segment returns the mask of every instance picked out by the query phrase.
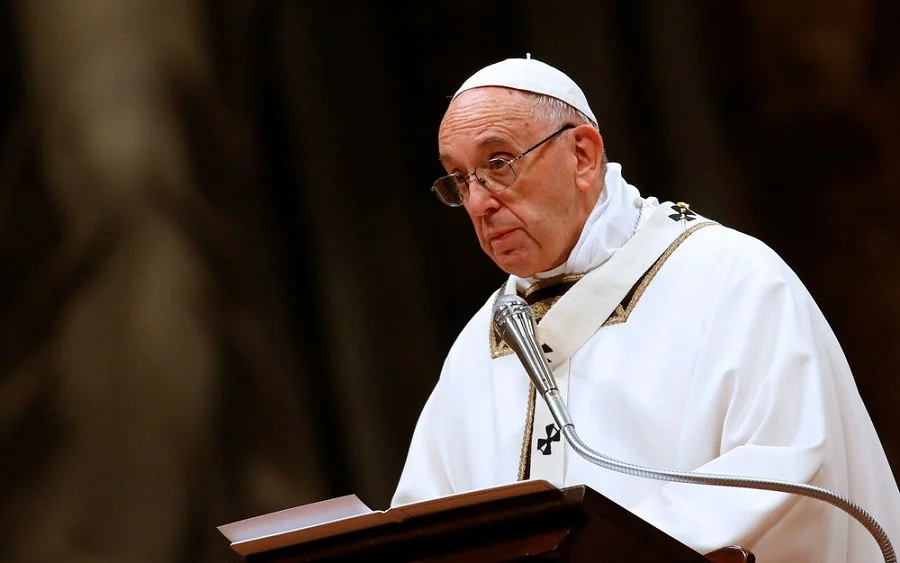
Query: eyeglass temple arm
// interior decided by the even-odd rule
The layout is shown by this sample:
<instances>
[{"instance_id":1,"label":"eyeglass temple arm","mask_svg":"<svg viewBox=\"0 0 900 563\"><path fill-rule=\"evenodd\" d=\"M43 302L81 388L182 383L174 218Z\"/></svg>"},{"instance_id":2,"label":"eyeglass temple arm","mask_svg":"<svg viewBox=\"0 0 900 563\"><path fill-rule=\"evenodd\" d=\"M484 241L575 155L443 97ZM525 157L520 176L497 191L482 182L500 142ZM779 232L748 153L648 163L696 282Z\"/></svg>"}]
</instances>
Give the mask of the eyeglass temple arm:
<instances>
[{"instance_id":1,"label":"eyeglass temple arm","mask_svg":"<svg viewBox=\"0 0 900 563\"><path fill-rule=\"evenodd\" d=\"M509 165L515 162L531 152L554 137L569 129L576 127L574 124L568 124L553 133L552 133L540 141L530 148L526 150L517 156L513 159L509 161Z\"/></svg>"}]
</instances>

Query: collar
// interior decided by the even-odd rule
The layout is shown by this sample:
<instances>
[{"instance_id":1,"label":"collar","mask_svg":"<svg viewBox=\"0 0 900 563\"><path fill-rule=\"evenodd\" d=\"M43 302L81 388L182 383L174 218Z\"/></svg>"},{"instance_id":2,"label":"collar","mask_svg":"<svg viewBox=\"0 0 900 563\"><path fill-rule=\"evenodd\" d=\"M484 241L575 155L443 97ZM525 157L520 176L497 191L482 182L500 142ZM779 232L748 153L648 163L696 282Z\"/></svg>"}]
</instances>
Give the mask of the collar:
<instances>
[{"instance_id":1,"label":"collar","mask_svg":"<svg viewBox=\"0 0 900 563\"><path fill-rule=\"evenodd\" d=\"M601 265L623 246L648 218L652 209L660 205L655 197L643 198L637 188L627 183L622 175L621 164L610 162L607 166L603 189L599 198L586 221L579 238L565 263L555 268L528 278L510 277L507 287L509 292L515 289L523 294L536 284L546 286L551 279L566 278L586 273Z\"/></svg>"}]
</instances>

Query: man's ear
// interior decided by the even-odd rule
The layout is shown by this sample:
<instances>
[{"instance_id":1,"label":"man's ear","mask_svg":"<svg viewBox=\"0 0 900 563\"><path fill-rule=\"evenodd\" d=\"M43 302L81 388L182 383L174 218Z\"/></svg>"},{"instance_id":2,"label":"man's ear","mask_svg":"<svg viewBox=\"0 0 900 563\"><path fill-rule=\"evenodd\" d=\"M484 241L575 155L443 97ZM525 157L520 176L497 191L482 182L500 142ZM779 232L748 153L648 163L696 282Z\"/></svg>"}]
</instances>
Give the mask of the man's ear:
<instances>
[{"instance_id":1,"label":"man's ear","mask_svg":"<svg viewBox=\"0 0 900 563\"><path fill-rule=\"evenodd\" d=\"M575 178L576 186L583 191L588 191L596 184L598 176L602 171L603 140L599 132L594 127L584 124L573 129L573 137L575 144L575 155L576 159Z\"/></svg>"}]
</instances>

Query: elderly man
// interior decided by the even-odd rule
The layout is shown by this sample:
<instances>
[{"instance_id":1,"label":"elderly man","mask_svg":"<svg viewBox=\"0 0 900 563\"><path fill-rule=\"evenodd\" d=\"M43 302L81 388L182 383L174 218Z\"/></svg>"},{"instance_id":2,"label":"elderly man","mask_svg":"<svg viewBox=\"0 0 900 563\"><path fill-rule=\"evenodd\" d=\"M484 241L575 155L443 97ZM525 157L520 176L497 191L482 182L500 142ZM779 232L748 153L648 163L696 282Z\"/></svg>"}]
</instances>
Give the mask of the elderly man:
<instances>
[{"instance_id":1,"label":"elderly man","mask_svg":"<svg viewBox=\"0 0 900 563\"><path fill-rule=\"evenodd\" d=\"M447 173L432 188L443 204L465 207L482 248L510 278L469 321L449 352L440 379L422 411L392 505L401 504L531 478L545 479L559 486L586 484L702 553L735 543L749 548L763 561L878 561L878 547L865 529L840 510L819 501L773 492L667 483L615 473L588 463L569 449L519 361L491 329L491 308L498 295L518 292L531 305L538 323L538 334L580 435L592 448L618 459L652 467L771 478L813 484L845 494L872 513L893 538L900 538L900 492L837 341L806 289L779 257L759 241L699 216L686 204L659 203L625 182L620 165L607 162L596 120L580 88L559 70L531 58L511 59L483 68L466 81L452 99L439 129L440 160Z\"/></svg>"}]
</instances>

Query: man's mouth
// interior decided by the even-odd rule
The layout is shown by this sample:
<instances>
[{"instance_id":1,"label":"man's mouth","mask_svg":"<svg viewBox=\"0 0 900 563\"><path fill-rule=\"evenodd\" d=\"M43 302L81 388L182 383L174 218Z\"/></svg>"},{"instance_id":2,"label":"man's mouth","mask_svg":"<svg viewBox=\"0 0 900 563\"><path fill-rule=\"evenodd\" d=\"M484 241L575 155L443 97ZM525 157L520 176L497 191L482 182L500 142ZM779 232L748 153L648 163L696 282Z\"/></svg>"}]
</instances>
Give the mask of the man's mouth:
<instances>
[{"instance_id":1,"label":"man's mouth","mask_svg":"<svg viewBox=\"0 0 900 563\"><path fill-rule=\"evenodd\" d=\"M510 228L499 230L494 232L489 235L489 242L494 243L502 242L508 238L511 234L517 230L517 228Z\"/></svg>"}]
</instances>

